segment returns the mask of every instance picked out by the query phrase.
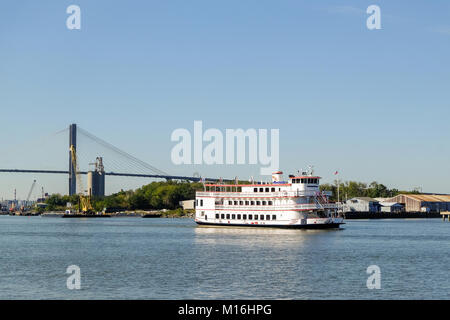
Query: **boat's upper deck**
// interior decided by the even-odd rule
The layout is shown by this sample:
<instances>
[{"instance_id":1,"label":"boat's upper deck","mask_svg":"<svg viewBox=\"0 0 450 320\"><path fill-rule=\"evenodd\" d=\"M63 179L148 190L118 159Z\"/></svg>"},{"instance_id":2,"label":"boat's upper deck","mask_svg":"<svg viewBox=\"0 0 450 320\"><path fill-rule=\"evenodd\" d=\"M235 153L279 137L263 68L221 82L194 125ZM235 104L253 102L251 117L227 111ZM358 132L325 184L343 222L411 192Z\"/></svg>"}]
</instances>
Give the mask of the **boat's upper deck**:
<instances>
[{"instance_id":1,"label":"boat's upper deck","mask_svg":"<svg viewBox=\"0 0 450 320\"><path fill-rule=\"evenodd\" d=\"M197 192L197 196L212 197L256 197L260 198L269 197L292 197L313 196L317 196L320 191L319 186L320 177L309 175L304 175L300 176L289 176L289 181L273 181L270 183L263 182L246 184L205 184L203 192Z\"/></svg>"}]
</instances>

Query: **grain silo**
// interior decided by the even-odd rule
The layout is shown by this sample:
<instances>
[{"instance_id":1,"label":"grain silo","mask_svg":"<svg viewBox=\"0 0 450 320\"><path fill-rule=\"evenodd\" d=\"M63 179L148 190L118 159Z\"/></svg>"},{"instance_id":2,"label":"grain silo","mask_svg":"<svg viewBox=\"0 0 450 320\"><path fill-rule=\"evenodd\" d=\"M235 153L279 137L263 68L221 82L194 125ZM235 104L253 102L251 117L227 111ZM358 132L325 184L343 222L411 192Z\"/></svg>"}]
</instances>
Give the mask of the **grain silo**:
<instances>
[{"instance_id":1,"label":"grain silo","mask_svg":"<svg viewBox=\"0 0 450 320\"><path fill-rule=\"evenodd\" d=\"M105 173L102 159L101 157L97 157L95 164L95 170L93 171L89 171L87 175L87 179L88 193L89 195L99 197L103 197L105 194Z\"/></svg>"}]
</instances>

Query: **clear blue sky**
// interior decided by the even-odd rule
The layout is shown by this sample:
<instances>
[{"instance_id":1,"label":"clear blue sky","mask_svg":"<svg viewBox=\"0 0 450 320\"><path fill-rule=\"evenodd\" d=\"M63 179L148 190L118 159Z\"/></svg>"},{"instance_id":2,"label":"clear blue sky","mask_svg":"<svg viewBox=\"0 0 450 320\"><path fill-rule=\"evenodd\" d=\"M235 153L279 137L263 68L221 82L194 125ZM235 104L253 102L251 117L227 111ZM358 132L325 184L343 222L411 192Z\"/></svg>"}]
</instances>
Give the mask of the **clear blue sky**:
<instances>
[{"instance_id":1,"label":"clear blue sky","mask_svg":"<svg viewBox=\"0 0 450 320\"><path fill-rule=\"evenodd\" d=\"M207 176L241 177L258 176L260 166L175 166L170 162L171 132L178 127L192 130L194 120L203 120L205 128L280 128L280 168L289 173L313 163L317 173L329 182L334 179L333 172L339 168L342 180L377 181L396 188L422 187L424 192L450 192L450 129L450 1L301 1L297 0L157 1L16 1L1 1L0 8L0 104L1 109L0 142L1 148L0 167L44 168L67 169L67 139L60 136L45 137L74 123L163 170L175 174L191 175L195 170ZM12 198L12 189L17 188L19 197L24 198L34 178L50 192L67 193L67 177L56 177L0 174L0 198ZM371 3L381 6L382 30L369 31L366 27L366 9ZM66 8L72 4L81 6L81 30L67 30L66 25ZM114 180L109 183L108 192L143 184L142 180Z\"/></svg>"}]
</instances>

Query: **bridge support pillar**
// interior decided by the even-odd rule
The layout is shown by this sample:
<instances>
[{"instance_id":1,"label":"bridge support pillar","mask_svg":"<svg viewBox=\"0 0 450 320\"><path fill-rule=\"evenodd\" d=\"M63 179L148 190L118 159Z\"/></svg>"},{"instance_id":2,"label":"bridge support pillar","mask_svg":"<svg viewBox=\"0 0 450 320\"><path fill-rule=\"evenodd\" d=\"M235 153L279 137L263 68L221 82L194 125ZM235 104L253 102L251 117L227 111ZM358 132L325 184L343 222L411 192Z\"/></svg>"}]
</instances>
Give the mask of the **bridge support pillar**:
<instances>
[{"instance_id":1,"label":"bridge support pillar","mask_svg":"<svg viewBox=\"0 0 450 320\"><path fill-rule=\"evenodd\" d=\"M73 165L72 156L70 150L69 151L69 195L73 195L77 193L76 186L76 167L75 169ZM77 125L75 124L71 124L69 128L69 148L73 145L76 150L77 136Z\"/></svg>"}]
</instances>

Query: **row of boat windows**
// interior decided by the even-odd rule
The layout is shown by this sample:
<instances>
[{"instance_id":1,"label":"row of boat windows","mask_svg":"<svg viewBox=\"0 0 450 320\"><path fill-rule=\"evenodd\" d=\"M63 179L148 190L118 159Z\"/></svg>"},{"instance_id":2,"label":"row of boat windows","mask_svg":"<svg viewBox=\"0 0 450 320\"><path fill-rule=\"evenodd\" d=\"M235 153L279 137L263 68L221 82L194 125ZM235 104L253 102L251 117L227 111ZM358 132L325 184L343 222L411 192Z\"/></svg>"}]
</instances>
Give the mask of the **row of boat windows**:
<instances>
[{"instance_id":1,"label":"row of boat windows","mask_svg":"<svg viewBox=\"0 0 450 320\"><path fill-rule=\"evenodd\" d=\"M276 220L276 215L266 215L248 214L250 215L244 214L216 214L215 217L217 219L239 220Z\"/></svg>"},{"instance_id":2,"label":"row of boat windows","mask_svg":"<svg viewBox=\"0 0 450 320\"><path fill-rule=\"evenodd\" d=\"M276 190L276 188L274 187L271 188L267 187L265 188L254 188L254 192L275 192ZM281 191L281 188L278 188L278 191Z\"/></svg>"},{"instance_id":3,"label":"row of boat windows","mask_svg":"<svg viewBox=\"0 0 450 320\"><path fill-rule=\"evenodd\" d=\"M250 206L257 205L257 206L261 205L265 206L266 205L273 205L273 201L228 201L228 205L243 205L247 206L252 205Z\"/></svg>"},{"instance_id":4,"label":"row of boat windows","mask_svg":"<svg viewBox=\"0 0 450 320\"><path fill-rule=\"evenodd\" d=\"M243 205L247 206L251 205L251 206L255 205L259 206L260 205L266 206L264 205L273 205L273 201L228 201L228 205L232 206L233 205ZM203 206L203 199L200 199L200 203L198 205L198 200L196 200L196 206Z\"/></svg>"},{"instance_id":5,"label":"row of boat windows","mask_svg":"<svg viewBox=\"0 0 450 320\"><path fill-rule=\"evenodd\" d=\"M292 179L292 183L294 184L294 183L311 184L317 184L319 183L319 179L315 178L301 178L297 179Z\"/></svg>"}]
</instances>

